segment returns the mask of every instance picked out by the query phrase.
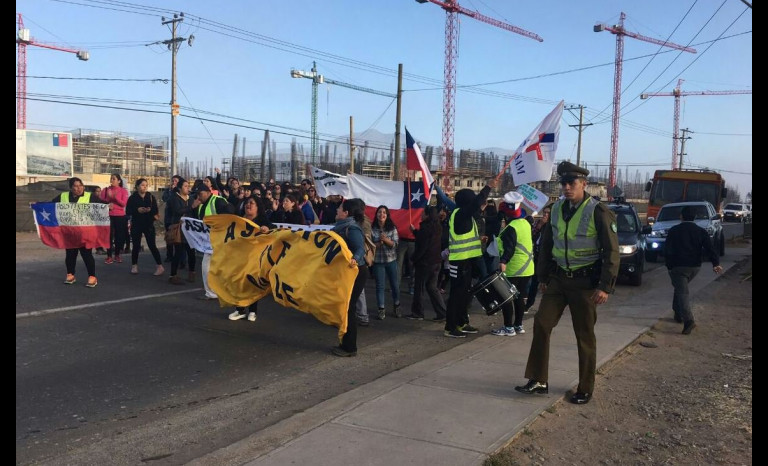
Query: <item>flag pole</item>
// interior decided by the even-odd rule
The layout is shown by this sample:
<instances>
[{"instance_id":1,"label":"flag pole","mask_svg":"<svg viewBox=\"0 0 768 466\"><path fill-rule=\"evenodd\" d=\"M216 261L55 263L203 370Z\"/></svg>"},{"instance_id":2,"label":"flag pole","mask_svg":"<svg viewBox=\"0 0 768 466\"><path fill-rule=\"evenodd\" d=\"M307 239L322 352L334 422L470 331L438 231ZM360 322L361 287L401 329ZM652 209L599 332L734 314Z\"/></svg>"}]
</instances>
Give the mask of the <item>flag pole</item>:
<instances>
[{"instance_id":1,"label":"flag pole","mask_svg":"<svg viewBox=\"0 0 768 466\"><path fill-rule=\"evenodd\" d=\"M408 211L409 225L413 224L412 223L412 217L411 196L411 183L410 176L411 170L406 170L406 177L408 189Z\"/></svg>"},{"instance_id":2,"label":"flag pole","mask_svg":"<svg viewBox=\"0 0 768 466\"><path fill-rule=\"evenodd\" d=\"M497 175L495 179L497 183L503 174L508 168L512 161L519 154L515 153L514 153L511 158L507 161L502 169Z\"/></svg>"}]
</instances>

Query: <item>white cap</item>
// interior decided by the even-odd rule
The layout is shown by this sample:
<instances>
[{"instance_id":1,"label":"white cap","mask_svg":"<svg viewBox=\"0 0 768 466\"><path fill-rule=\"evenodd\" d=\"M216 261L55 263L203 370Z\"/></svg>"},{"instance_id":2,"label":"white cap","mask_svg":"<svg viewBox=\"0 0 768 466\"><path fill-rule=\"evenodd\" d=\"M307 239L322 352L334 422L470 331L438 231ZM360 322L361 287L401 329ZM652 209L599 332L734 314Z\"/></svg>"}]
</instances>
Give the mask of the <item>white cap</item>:
<instances>
[{"instance_id":1,"label":"white cap","mask_svg":"<svg viewBox=\"0 0 768 466\"><path fill-rule=\"evenodd\" d=\"M524 199L523 195L516 191L507 192L504 196L504 202L514 206L517 210Z\"/></svg>"}]
</instances>

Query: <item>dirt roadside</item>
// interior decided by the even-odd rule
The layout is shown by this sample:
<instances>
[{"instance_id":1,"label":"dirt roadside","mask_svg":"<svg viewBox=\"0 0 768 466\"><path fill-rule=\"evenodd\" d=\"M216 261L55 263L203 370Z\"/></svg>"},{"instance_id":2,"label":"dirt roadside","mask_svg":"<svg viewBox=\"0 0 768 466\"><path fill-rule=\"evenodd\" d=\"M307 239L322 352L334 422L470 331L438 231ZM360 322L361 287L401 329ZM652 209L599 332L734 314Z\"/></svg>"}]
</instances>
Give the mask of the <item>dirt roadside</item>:
<instances>
[{"instance_id":1,"label":"dirt roadside","mask_svg":"<svg viewBox=\"0 0 768 466\"><path fill-rule=\"evenodd\" d=\"M578 406L562 400L545 412L500 451L486 460L483 466L497 466L561 464L642 465L683 464L751 465L752 458L752 257L750 256L733 267L694 297L693 309L697 325L691 335L681 335L682 325L674 322L670 305L669 318L663 319L598 371L594 398L588 405Z\"/></svg>"}]
</instances>

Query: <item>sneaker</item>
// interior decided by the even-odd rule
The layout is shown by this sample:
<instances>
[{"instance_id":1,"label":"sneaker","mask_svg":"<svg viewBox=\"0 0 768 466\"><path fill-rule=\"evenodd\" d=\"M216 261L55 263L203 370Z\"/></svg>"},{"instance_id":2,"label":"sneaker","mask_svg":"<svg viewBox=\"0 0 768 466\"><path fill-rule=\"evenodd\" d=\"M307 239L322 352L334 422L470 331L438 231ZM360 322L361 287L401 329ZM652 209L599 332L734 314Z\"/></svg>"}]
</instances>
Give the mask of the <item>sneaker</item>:
<instances>
[{"instance_id":1,"label":"sneaker","mask_svg":"<svg viewBox=\"0 0 768 466\"><path fill-rule=\"evenodd\" d=\"M411 320L423 321L425 317L421 316L412 314L408 314L410 315L405 316L406 319Z\"/></svg>"},{"instance_id":2,"label":"sneaker","mask_svg":"<svg viewBox=\"0 0 768 466\"><path fill-rule=\"evenodd\" d=\"M106 258L104 263L107 264L112 264L114 262L112 258L113 257L108 257Z\"/></svg>"},{"instance_id":3,"label":"sneaker","mask_svg":"<svg viewBox=\"0 0 768 466\"><path fill-rule=\"evenodd\" d=\"M696 323L693 321L687 321L689 322L685 322L682 334L687 335L691 334L692 330L696 327Z\"/></svg>"},{"instance_id":4,"label":"sneaker","mask_svg":"<svg viewBox=\"0 0 768 466\"><path fill-rule=\"evenodd\" d=\"M115 262L120 263L124 262L123 261L121 256L120 255L116 255L115 258Z\"/></svg>"},{"instance_id":5,"label":"sneaker","mask_svg":"<svg viewBox=\"0 0 768 466\"><path fill-rule=\"evenodd\" d=\"M247 317L246 313L242 313L238 310L235 310L235 311L229 314L228 319L234 321L242 319Z\"/></svg>"},{"instance_id":6,"label":"sneaker","mask_svg":"<svg viewBox=\"0 0 768 466\"><path fill-rule=\"evenodd\" d=\"M518 334L522 334L526 333L522 325L518 326L514 326L514 331Z\"/></svg>"},{"instance_id":7,"label":"sneaker","mask_svg":"<svg viewBox=\"0 0 768 466\"><path fill-rule=\"evenodd\" d=\"M515 336L516 332L514 328L508 328L504 326L502 326L499 328L491 331L491 334L498 336Z\"/></svg>"},{"instance_id":8,"label":"sneaker","mask_svg":"<svg viewBox=\"0 0 768 466\"><path fill-rule=\"evenodd\" d=\"M89 276L88 280L85 286L91 288L93 288L97 286L98 282L96 277L94 276Z\"/></svg>"},{"instance_id":9,"label":"sneaker","mask_svg":"<svg viewBox=\"0 0 768 466\"><path fill-rule=\"evenodd\" d=\"M254 322L257 320L257 316L256 312L249 312L247 317L248 321L253 322Z\"/></svg>"},{"instance_id":10,"label":"sneaker","mask_svg":"<svg viewBox=\"0 0 768 466\"><path fill-rule=\"evenodd\" d=\"M459 327L459 330L464 333L473 334L474 334L478 333L478 329L468 324L464 324L466 325Z\"/></svg>"},{"instance_id":11,"label":"sneaker","mask_svg":"<svg viewBox=\"0 0 768 466\"><path fill-rule=\"evenodd\" d=\"M64 284L74 284L76 281L75 275L73 274L67 274L65 279Z\"/></svg>"},{"instance_id":12,"label":"sneaker","mask_svg":"<svg viewBox=\"0 0 768 466\"><path fill-rule=\"evenodd\" d=\"M370 321L365 321L358 319L357 320L357 325L363 327L367 327L370 325L369 322Z\"/></svg>"},{"instance_id":13,"label":"sneaker","mask_svg":"<svg viewBox=\"0 0 768 466\"><path fill-rule=\"evenodd\" d=\"M138 266L136 265L132 265L131 268L130 273L133 274L138 274Z\"/></svg>"},{"instance_id":14,"label":"sneaker","mask_svg":"<svg viewBox=\"0 0 768 466\"><path fill-rule=\"evenodd\" d=\"M357 355L356 351L349 352L345 350L340 347L333 347L330 352L336 356L343 357L353 357Z\"/></svg>"},{"instance_id":15,"label":"sneaker","mask_svg":"<svg viewBox=\"0 0 768 466\"><path fill-rule=\"evenodd\" d=\"M156 271L152 274L155 276L158 276L163 275L165 270L162 264L158 265L157 265Z\"/></svg>"},{"instance_id":16,"label":"sneaker","mask_svg":"<svg viewBox=\"0 0 768 466\"><path fill-rule=\"evenodd\" d=\"M460 329L455 329L453 330L445 330L444 332L444 336L454 338L466 338L466 334L459 330Z\"/></svg>"},{"instance_id":17,"label":"sneaker","mask_svg":"<svg viewBox=\"0 0 768 466\"><path fill-rule=\"evenodd\" d=\"M377 316L378 320L384 320L386 316L385 310L384 308L380 308L379 307Z\"/></svg>"}]
</instances>

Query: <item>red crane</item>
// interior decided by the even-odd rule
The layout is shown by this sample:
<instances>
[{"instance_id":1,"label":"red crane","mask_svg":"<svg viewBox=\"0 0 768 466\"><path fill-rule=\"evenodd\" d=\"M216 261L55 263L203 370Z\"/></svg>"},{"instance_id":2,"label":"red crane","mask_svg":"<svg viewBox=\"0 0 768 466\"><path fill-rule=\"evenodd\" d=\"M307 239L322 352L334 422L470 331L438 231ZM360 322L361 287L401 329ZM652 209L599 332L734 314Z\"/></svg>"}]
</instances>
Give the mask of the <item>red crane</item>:
<instances>
[{"instance_id":1,"label":"red crane","mask_svg":"<svg viewBox=\"0 0 768 466\"><path fill-rule=\"evenodd\" d=\"M18 13L18 25L16 41L18 48L16 100L16 129L26 129L26 80L27 74L26 70L27 66L26 51L26 46L32 46L73 53L77 55L78 59L85 61L89 60L89 52L70 49L55 45L39 42L34 39L30 38L29 30L24 28L22 14Z\"/></svg>"},{"instance_id":2,"label":"red crane","mask_svg":"<svg viewBox=\"0 0 768 466\"><path fill-rule=\"evenodd\" d=\"M459 13L500 28L542 42L542 38L536 34L467 9L459 5L458 0L415 0L419 3L429 2L437 5L446 10L445 35L444 91L443 96L444 104L442 142L445 159L443 174L443 185L446 192L451 192L450 179L454 166L453 151L455 105L454 100L456 88L456 68L459 34L459 22L458 17Z\"/></svg>"},{"instance_id":3,"label":"red crane","mask_svg":"<svg viewBox=\"0 0 768 466\"><path fill-rule=\"evenodd\" d=\"M640 99L646 99L655 96L675 96L674 110L673 133L673 145L672 168L673 170L681 168L678 162L678 141L680 105L680 96L705 95L727 95L752 94L752 91L743 90L739 91L690 91L682 92L679 88L684 79L679 79L677 86L672 92L644 93L640 95Z\"/></svg>"},{"instance_id":4,"label":"red crane","mask_svg":"<svg viewBox=\"0 0 768 466\"><path fill-rule=\"evenodd\" d=\"M616 35L616 47L615 70L612 124L610 159L610 167L608 192L611 192L616 183L617 169L617 159L620 111L621 83L622 76L624 37L625 36L656 44L661 46L692 53L696 53L695 49L677 44L645 36L625 30L624 27L625 13L621 11L619 24L612 26L598 23L593 27L594 32L608 31Z\"/></svg>"}]
</instances>

